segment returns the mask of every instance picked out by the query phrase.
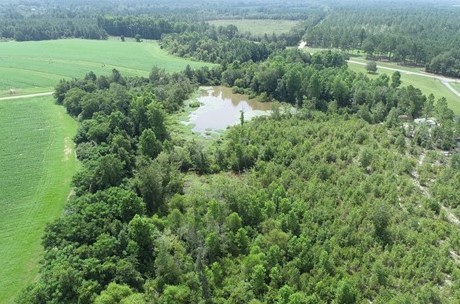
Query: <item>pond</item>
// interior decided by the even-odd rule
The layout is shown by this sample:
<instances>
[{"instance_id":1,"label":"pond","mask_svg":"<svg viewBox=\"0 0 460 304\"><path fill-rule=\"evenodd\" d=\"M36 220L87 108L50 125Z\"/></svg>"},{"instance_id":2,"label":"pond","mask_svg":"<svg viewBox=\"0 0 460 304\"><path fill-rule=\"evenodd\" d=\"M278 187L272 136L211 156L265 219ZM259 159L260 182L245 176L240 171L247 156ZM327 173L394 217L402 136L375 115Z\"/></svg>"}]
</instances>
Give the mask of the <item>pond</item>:
<instances>
[{"instance_id":1,"label":"pond","mask_svg":"<svg viewBox=\"0 0 460 304\"><path fill-rule=\"evenodd\" d=\"M202 95L196 99L202 105L191 113L187 123L194 126L192 130L195 132L204 133L214 132L223 130L230 126L235 125L240 123L241 110L243 111L245 122L254 117L264 115L270 115L272 104L269 102L263 103L253 99L249 99L248 95L234 94L230 88L219 86L217 87L210 87L202 88Z\"/></svg>"}]
</instances>

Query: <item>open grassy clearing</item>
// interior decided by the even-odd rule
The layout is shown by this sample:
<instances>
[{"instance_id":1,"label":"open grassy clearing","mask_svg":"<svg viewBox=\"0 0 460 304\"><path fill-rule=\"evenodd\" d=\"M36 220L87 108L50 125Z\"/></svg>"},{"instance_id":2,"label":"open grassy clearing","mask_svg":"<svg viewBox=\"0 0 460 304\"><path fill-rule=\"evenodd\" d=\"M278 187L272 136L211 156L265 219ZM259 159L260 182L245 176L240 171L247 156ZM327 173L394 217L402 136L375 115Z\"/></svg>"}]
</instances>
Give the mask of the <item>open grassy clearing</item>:
<instances>
[{"instance_id":1,"label":"open grassy clearing","mask_svg":"<svg viewBox=\"0 0 460 304\"><path fill-rule=\"evenodd\" d=\"M18 292L34 279L38 270L38 263L42 253L41 238L45 224L59 216L70 191L70 182L77 166L72 139L76 131L77 123L66 114L64 108L54 104L52 97L35 98L0 102L0 207L2 211L0 215L0 303L11 303Z\"/></svg>"},{"instance_id":2,"label":"open grassy clearing","mask_svg":"<svg viewBox=\"0 0 460 304\"><path fill-rule=\"evenodd\" d=\"M404 74L403 72L401 78L403 86L411 85L420 89L426 95L433 94L438 99L442 97L446 97L449 107L458 115L460 115L460 98L450 91L434 74L432 78L414 74ZM420 67L403 66L397 63L378 61L377 63L380 68L377 73L376 78L381 72L390 75L394 72L383 68L396 69L403 71L418 73L425 73L424 69ZM363 63L369 62L364 57L365 55L356 51L352 51L352 55L351 60ZM365 66L349 62L348 65L352 70L366 72ZM460 87L453 82L450 84L460 92ZM372 77L373 75L367 74Z\"/></svg>"},{"instance_id":3,"label":"open grassy clearing","mask_svg":"<svg viewBox=\"0 0 460 304\"><path fill-rule=\"evenodd\" d=\"M418 67L402 65L398 63L386 61L376 61L379 66L384 67L398 69L406 71L414 72L419 73L424 73L425 71L423 67ZM354 56L351 53L350 60L351 60L364 63L366 63L370 60L366 60L363 54L361 53L360 55Z\"/></svg>"},{"instance_id":4,"label":"open grassy clearing","mask_svg":"<svg viewBox=\"0 0 460 304\"><path fill-rule=\"evenodd\" d=\"M249 32L255 35L263 36L265 34L270 35L274 33L278 35L280 34L290 32L288 31L299 23L298 21L288 20L257 19L223 19L221 20L215 20L207 21L211 24L218 26L226 26L232 24L236 26L241 33Z\"/></svg>"},{"instance_id":5,"label":"open grassy clearing","mask_svg":"<svg viewBox=\"0 0 460 304\"><path fill-rule=\"evenodd\" d=\"M10 88L16 88L16 94L25 94L52 91L56 83L63 78L78 78L83 76L91 70L97 74L109 75L114 67L124 75L135 76L147 76L154 64L171 72L183 70L188 63L193 68L195 68L210 64L188 60L171 55L161 49L156 41L144 41L140 43L132 41L122 42L116 39L111 39L104 41L73 39L62 40L21 42L0 42L0 96L8 96Z\"/></svg>"}]
</instances>

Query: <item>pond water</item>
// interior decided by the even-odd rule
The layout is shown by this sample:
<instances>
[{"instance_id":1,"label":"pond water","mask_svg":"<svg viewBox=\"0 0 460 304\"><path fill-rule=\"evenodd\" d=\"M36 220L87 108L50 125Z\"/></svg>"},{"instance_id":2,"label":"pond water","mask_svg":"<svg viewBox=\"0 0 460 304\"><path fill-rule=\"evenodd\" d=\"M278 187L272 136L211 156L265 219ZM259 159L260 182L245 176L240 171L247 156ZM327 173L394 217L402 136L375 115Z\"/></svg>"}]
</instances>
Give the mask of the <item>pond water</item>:
<instances>
[{"instance_id":1,"label":"pond water","mask_svg":"<svg viewBox=\"0 0 460 304\"><path fill-rule=\"evenodd\" d=\"M264 103L258 101L254 99L250 100L247 95L237 94L232 93L232 88L220 87L210 87L202 88L202 95L196 99L202 105L191 113L189 119L188 124L194 124L193 131L201 133L213 132L223 130L230 126L235 125L240 123L240 119L241 111L243 111L245 122L256 116L266 115L270 114L272 104L268 102Z\"/></svg>"}]
</instances>

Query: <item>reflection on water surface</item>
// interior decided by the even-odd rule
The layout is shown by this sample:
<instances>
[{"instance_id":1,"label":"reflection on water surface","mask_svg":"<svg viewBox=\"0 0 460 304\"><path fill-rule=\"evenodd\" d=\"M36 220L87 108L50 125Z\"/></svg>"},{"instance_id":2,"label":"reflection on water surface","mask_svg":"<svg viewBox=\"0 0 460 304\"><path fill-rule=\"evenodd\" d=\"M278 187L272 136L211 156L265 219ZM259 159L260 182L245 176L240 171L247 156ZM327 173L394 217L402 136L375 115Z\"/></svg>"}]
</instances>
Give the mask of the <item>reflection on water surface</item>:
<instances>
[{"instance_id":1,"label":"reflection on water surface","mask_svg":"<svg viewBox=\"0 0 460 304\"><path fill-rule=\"evenodd\" d=\"M217 131L225 129L229 126L240 123L240 119L241 111L243 111L245 120L249 120L254 117L269 114L271 109L271 103L264 103L254 100L250 100L247 95L233 94L231 88L223 87L214 87L204 88L203 93L197 100L202 104L198 109L190 114L189 123L194 124L193 131L203 133L207 131Z\"/></svg>"}]
</instances>

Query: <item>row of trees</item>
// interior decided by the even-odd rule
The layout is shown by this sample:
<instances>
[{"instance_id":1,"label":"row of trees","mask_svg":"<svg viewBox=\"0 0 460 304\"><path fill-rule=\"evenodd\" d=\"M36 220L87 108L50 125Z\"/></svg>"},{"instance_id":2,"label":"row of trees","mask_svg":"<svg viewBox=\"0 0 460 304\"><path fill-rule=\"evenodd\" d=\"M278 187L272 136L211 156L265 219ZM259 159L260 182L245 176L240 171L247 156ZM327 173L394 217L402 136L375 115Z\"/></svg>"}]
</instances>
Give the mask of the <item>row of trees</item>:
<instances>
[{"instance_id":1,"label":"row of trees","mask_svg":"<svg viewBox=\"0 0 460 304\"><path fill-rule=\"evenodd\" d=\"M263 43L259 44L240 38L232 37L231 31L227 36L217 35L214 39L197 32L191 32L189 33L166 35L161 41L161 46L173 54L184 57L188 57L201 60L217 63L230 63L236 60L243 62L252 61L256 62L266 59L276 45ZM231 25L226 28L232 28Z\"/></svg>"},{"instance_id":2,"label":"row of trees","mask_svg":"<svg viewBox=\"0 0 460 304\"><path fill-rule=\"evenodd\" d=\"M394 61L427 66L427 70L451 76L458 76L458 68L447 68L451 63L451 57L455 58L455 51L460 45L460 41L456 33L460 28L457 16L457 11L443 8L429 8L422 6L409 10L389 10L372 7L338 9L332 13L322 22L318 26L308 29L303 39L307 41L308 45L329 48L340 48L346 51L352 49L360 49L370 57L383 58Z\"/></svg>"},{"instance_id":3,"label":"row of trees","mask_svg":"<svg viewBox=\"0 0 460 304\"><path fill-rule=\"evenodd\" d=\"M0 21L0 38L13 39L17 41L44 40L48 40L66 38L103 39L107 39L108 36L106 31L98 26L93 20L89 19L59 20L55 19L30 19L26 22L23 20L12 20Z\"/></svg>"},{"instance_id":4,"label":"row of trees","mask_svg":"<svg viewBox=\"0 0 460 304\"><path fill-rule=\"evenodd\" d=\"M184 22L174 22L167 19L144 16L107 16L97 18L97 25L104 29L109 35L118 36L134 37L136 34L146 39L155 39L157 40L161 38L163 34L176 33L180 33L190 29L193 30L195 25L190 26L190 25ZM197 23L196 28L200 27Z\"/></svg>"}]
</instances>

